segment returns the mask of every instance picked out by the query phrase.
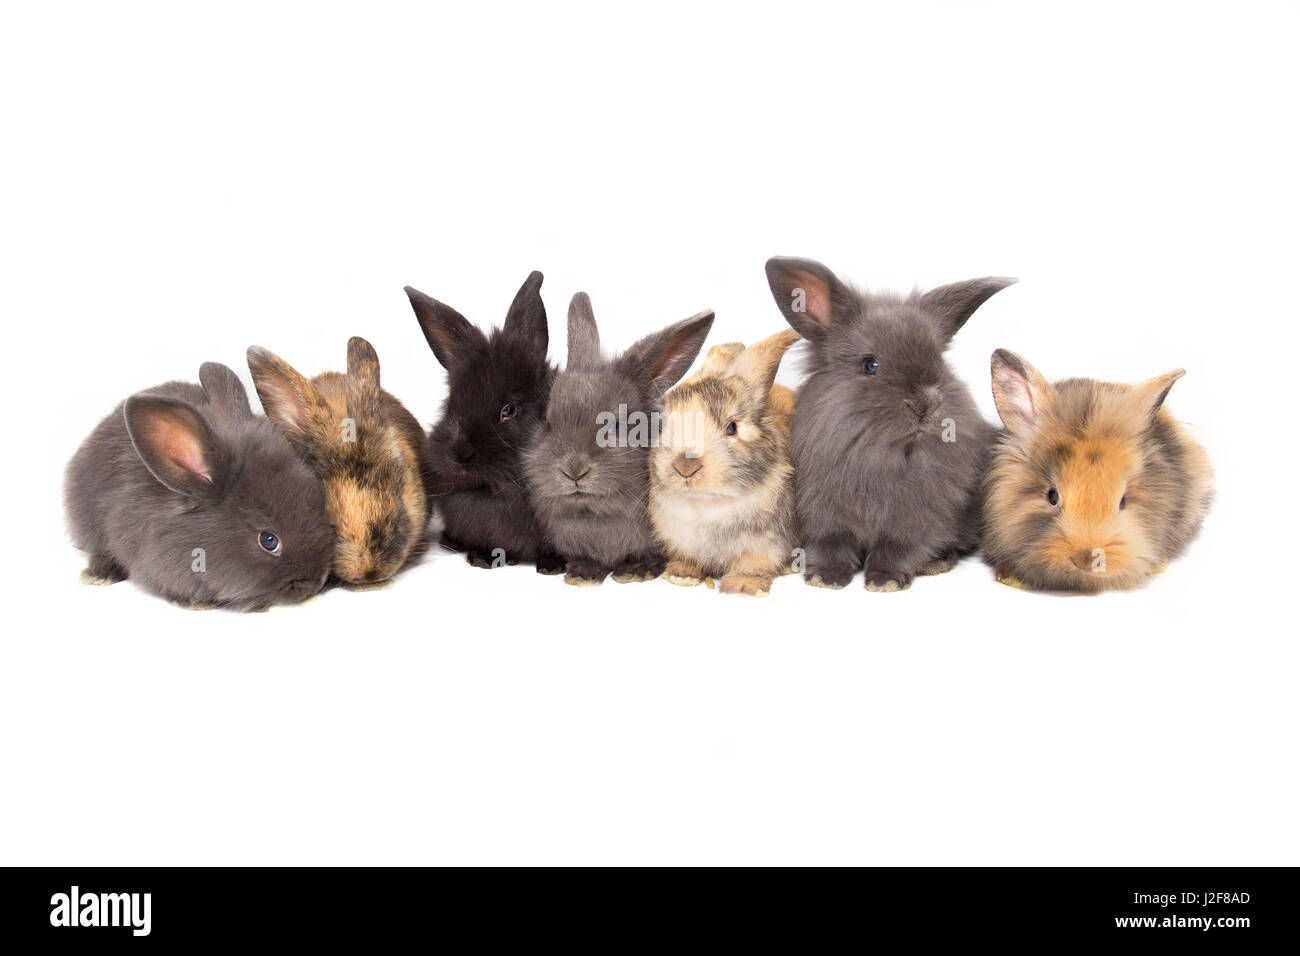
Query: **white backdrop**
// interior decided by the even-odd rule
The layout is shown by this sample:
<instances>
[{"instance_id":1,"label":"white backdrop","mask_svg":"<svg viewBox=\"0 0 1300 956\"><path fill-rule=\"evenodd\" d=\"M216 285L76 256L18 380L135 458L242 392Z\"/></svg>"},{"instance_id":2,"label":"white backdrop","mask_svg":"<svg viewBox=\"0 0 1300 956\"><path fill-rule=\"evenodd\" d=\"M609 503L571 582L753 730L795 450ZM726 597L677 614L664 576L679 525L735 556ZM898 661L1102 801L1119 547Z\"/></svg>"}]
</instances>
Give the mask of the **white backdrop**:
<instances>
[{"instance_id":1,"label":"white backdrop","mask_svg":"<svg viewBox=\"0 0 1300 956\"><path fill-rule=\"evenodd\" d=\"M37 864L567 862L1250 864L1298 863L1296 729L1291 389L1295 345L1297 12L1293 4L1097 4L1067 13L1036 4L691 4L591 5L227 5L218 13L163 4L8 6L0 24L3 310L8 376L6 627L0 650L0 862ZM1028 594L1001 587L977 560L897 595L818 591L786 577L760 602L657 583L576 589L523 568L477 571L457 556L432 556L385 591L328 593L305 605L254 615L180 611L134 587L84 588L61 515L61 471L82 437L123 396L219 359L241 370L245 347L261 343L309 373L343 365L346 337L363 333L380 352L385 384L430 423L445 387L401 290L409 282L485 325L498 322L527 271L541 268L558 362L569 295L589 291L609 349L706 307L718 310L712 342L756 339L783 327L761 268L770 254L812 256L867 287L904 289L994 273L1022 279L981 308L951 352L989 417L988 353L1012 347L1053 378L1081 374L1132 382L1185 366L1168 404L1210 448L1220 495L1200 542L1146 590L1089 599Z\"/></svg>"}]
</instances>

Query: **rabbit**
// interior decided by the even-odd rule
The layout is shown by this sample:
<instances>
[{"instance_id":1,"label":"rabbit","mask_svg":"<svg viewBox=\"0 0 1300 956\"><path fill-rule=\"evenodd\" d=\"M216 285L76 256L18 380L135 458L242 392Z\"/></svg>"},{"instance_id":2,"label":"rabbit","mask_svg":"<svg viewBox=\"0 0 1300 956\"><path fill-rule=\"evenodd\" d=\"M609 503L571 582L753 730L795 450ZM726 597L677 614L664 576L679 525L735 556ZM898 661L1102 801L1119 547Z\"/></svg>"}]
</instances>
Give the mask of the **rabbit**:
<instances>
[{"instance_id":1,"label":"rabbit","mask_svg":"<svg viewBox=\"0 0 1300 956\"><path fill-rule=\"evenodd\" d=\"M502 328L485 335L458 312L412 288L405 289L429 346L448 373L449 393L440 418L430 433L434 492L444 523L443 544L466 554L469 564L484 568L531 561L542 574L563 573L563 563L545 537L532 510L524 482L523 455L543 423L546 404L557 369L546 359L549 341L546 312L540 293L543 274L534 270L514 298Z\"/></svg>"},{"instance_id":2,"label":"rabbit","mask_svg":"<svg viewBox=\"0 0 1300 956\"><path fill-rule=\"evenodd\" d=\"M424 550L429 514L430 448L418 420L394 397L380 387L380 359L368 341L355 336L348 341L346 375L328 371L308 380L276 355L255 345L247 350L248 365L264 410L316 472L324 486L329 514L336 533L333 575L348 586L369 586L384 583Z\"/></svg>"},{"instance_id":3,"label":"rabbit","mask_svg":"<svg viewBox=\"0 0 1300 956\"><path fill-rule=\"evenodd\" d=\"M186 607L261 610L275 604L301 601L321 591L329 573L334 541L321 482L270 420L252 413L245 388L231 368L208 362L200 367L200 385L173 381L129 397L96 427L72 458L66 473L65 504L73 542L91 556L82 580L105 585L130 578L149 591Z\"/></svg>"},{"instance_id":4,"label":"rabbit","mask_svg":"<svg viewBox=\"0 0 1300 956\"><path fill-rule=\"evenodd\" d=\"M996 430L980 416L972 396L943 358L950 340L984 301L1016 280L990 277L955 283L905 297L861 293L843 284L826 266L812 260L777 257L765 264L770 289L787 322L810 343L809 375L800 389L792 423L791 453L795 468L797 515L804 541L804 581L815 586L843 588L862 567L867 591L898 591L908 588L917 574L942 573L979 545L979 489Z\"/></svg>"},{"instance_id":5,"label":"rabbit","mask_svg":"<svg viewBox=\"0 0 1300 956\"><path fill-rule=\"evenodd\" d=\"M789 457L789 429L795 405L793 391L773 383L784 352L800 339L798 333L787 329L746 348L738 342L712 347L698 373L669 392L665 400L665 429L651 455L650 515L654 531L670 560L663 576L673 584L695 586L707 577L720 577L721 592L766 596L775 577L790 565L798 540L795 515L794 470Z\"/></svg>"},{"instance_id":6,"label":"rabbit","mask_svg":"<svg viewBox=\"0 0 1300 956\"><path fill-rule=\"evenodd\" d=\"M991 357L993 396L1005 429L997 444L985 485L983 551L1002 582L1030 588L1087 592L1136 587L1184 551L1199 531L1213 496L1213 474L1206 452L1162 405L1172 387L1185 372L1181 368L1133 387L1079 378L1049 383L1036 368L1012 352L999 349Z\"/></svg>"},{"instance_id":7,"label":"rabbit","mask_svg":"<svg viewBox=\"0 0 1300 956\"><path fill-rule=\"evenodd\" d=\"M545 428L525 457L528 485L539 519L565 561L567 584L598 585L611 573L618 582L652 580L662 573L665 561L651 530L647 510L649 487L649 445L665 391L680 379L696 357L713 322L713 312L703 312L643 338L615 360L603 359L590 298L581 291L572 298L568 315L568 363L555 382L546 412Z\"/></svg>"}]
</instances>

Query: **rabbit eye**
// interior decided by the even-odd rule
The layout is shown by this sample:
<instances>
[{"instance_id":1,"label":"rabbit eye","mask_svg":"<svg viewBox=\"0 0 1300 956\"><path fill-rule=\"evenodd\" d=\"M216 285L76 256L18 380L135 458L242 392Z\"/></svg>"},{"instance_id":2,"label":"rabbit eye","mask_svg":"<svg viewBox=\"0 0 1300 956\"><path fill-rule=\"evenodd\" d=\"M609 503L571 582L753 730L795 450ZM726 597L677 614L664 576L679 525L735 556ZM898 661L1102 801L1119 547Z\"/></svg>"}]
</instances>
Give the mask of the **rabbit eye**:
<instances>
[{"instance_id":1,"label":"rabbit eye","mask_svg":"<svg viewBox=\"0 0 1300 956\"><path fill-rule=\"evenodd\" d=\"M727 436L733 436L737 434L738 428L736 421L729 421L725 427L724 431Z\"/></svg>"},{"instance_id":2,"label":"rabbit eye","mask_svg":"<svg viewBox=\"0 0 1300 956\"><path fill-rule=\"evenodd\" d=\"M874 355L869 354L862 360L862 370L865 375L875 375L879 368L879 363Z\"/></svg>"},{"instance_id":3,"label":"rabbit eye","mask_svg":"<svg viewBox=\"0 0 1300 956\"><path fill-rule=\"evenodd\" d=\"M259 534L258 541L259 546L265 551L270 554L278 556L282 547L280 539L273 533L264 531Z\"/></svg>"},{"instance_id":4,"label":"rabbit eye","mask_svg":"<svg viewBox=\"0 0 1300 956\"><path fill-rule=\"evenodd\" d=\"M517 416L519 407L512 403L508 403L502 407L500 414L500 421L504 422Z\"/></svg>"},{"instance_id":5,"label":"rabbit eye","mask_svg":"<svg viewBox=\"0 0 1300 956\"><path fill-rule=\"evenodd\" d=\"M1127 496L1125 495L1120 498L1119 504L1119 509L1122 510L1126 507Z\"/></svg>"},{"instance_id":6,"label":"rabbit eye","mask_svg":"<svg viewBox=\"0 0 1300 956\"><path fill-rule=\"evenodd\" d=\"M1057 489L1053 487L1048 490L1046 498L1049 504L1055 507L1059 504L1059 495Z\"/></svg>"}]
</instances>

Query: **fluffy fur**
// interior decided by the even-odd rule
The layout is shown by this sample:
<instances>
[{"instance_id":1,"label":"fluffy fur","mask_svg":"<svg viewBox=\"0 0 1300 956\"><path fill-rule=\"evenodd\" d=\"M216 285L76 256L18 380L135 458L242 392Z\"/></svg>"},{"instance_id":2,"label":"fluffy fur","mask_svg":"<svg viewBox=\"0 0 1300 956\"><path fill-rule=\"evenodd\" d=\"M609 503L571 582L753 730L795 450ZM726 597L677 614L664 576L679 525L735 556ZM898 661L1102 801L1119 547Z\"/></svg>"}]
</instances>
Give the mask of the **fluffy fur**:
<instances>
[{"instance_id":1,"label":"fluffy fur","mask_svg":"<svg viewBox=\"0 0 1300 956\"><path fill-rule=\"evenodd\" d=\"M973 279L905 297L866 294L851 289L819 262L773 257L766 266L770 289L787 322L810 343L810 374L800 390L792 425L791 452L796 471L796 503L806 554L805 581L816 586L845 587L863 566L868 590L891 591L907 588L916 574L948 570L978 544L979 490L995 429L980 417L972 396L943 358L951 338L987 298L1015 281L1003 278Z\"/></svg>"},{"instance_id":2,"label":"fluffy fur","mask_svg":"<svg viewBox=\"0 0 1300 956\"><path fill-rule=\"evenodd\" d=\"M599 585L610 571L618 581L651 580L661 573L665 563L647 517L649 436L627 432L628 441L598 445L602 413L630 420L661 411L664 392L681 378L699 351L715 316L706 311L645 337L613 361L601 358L599 336L589 297L579 292L571 301L568 318L568 363L554 383L546 416L546 427L527 456L527 482L538 516L566 564L566 583Z\"/></svg>"},{"instance_id":3,"label":"fluffy fur","mask_svg":"<svg viewBox=\"0 0 1300 956\"><path fill-rule=\"evenodd\" d=\"M768 594L773 579L789 565L798 542L795 517L794 472L788 449L794 393L773 383L782 356L800 337L788 329L746 348L738 342L712 347L699 372L669 392L665 402L666 427L651 455L650 517L656 535L670 560L664 576L674 584L692 586L707 577L720 577L720 591L758 596Z\"/></svg>"},{"instance_id":4,"label":"fluffy fur","mask_svg":"<svg viewBox=\"0 0 1300 956\"><path fill-rule=\"evenodd\" d=\"M64 504L75 545L91 555L83 578L92 583L113 583L129 577L148 590L185 606L253 610L302 600L318 592L326 580L334 547L321 482L269 420L253 415L243 385L229 367L207 362L200 369L200 385L174 381L129 397L96 427L68 464ZM260 543L264 534L273 534L278 545L274 554Z\"/></svg>"},{"instance_id":5,"label":"fluffy fur","mask_svg":"<svg viewBox=\"0 0 1300 956\"><path fill-rule=\"evenodd\" d=\"M1003 581L1035 588L1090 592L1138 586L1184 550L1199 530L1212 498L1212 471L1205 451L1163 408L1164 399L1183 371L1174 371L1134 387L1078 378L1050 384L1034 367L1013 353L998 349L991 361L994 398L1005 427L986 483L984 551Z\"/></svg>"},{"instance_id":6,"label":"fluffy fur","mask_svg":"<svg viewBox=\"0 0 1300 956\"><path fill-rule=\"evenodd\" d=\"M346 375L329 371L309 380L273 353L258 347L248 349L247 362L264 409L321 478L336 539L333 574L344 583L360 586L385 581L424 550L429 511L429 447L418 420L394 397L380 387L380 362L371 344L355 336L348 343Z\"/></svg>"},{"instance_id":7,"label":"fluffy fur","mask_svg":"<svg viewBox=\"0 0 1300 956\"><path fill-rule=\"evenodd\" d=\"M430 433L431 462L435 502L445 523L442 538L444 545L467 553L467 560L476 567L491 568L503 563L534 562L540 573L558 573L564 569L536 519L525 488L523 455L542 426L556 368L546 360L549 340L546 312L539 292L544 276L535 270L520 287L502 327L486 335L455 310L407 286L406 291L429 346L448 373L449 393L439 420Z\"/></svg>"}]
</instances>

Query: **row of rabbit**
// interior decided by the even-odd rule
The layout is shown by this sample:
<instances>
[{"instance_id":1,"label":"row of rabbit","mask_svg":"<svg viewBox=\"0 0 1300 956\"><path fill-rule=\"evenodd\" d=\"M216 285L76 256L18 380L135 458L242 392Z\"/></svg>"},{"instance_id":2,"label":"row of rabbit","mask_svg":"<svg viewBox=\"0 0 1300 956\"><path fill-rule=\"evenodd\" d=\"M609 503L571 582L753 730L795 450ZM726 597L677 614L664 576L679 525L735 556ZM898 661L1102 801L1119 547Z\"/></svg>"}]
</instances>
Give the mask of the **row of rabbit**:
<instances>
[{"instance_id":1,"label":"row of rabbit","mask_svg":"<svg viewBox=\"0 0 1300 956\"><path fill-rule=\"evenodd\" d=\"M1023 587L1087 592L1137 586L1183 550L1199 529L1211 498L1211 470L1204 450L1163 406L1179 370L1132 387L1078 378L1051 383L1023 358L1002 349L992 355L992 388L1003 429L986 422L944 356L949 342L981 304L1015 280L983 277L905 296L860 293L815 260L773 257L765 267L772 294L790 328L750 344L717 344L684 382L711 329L712 311L673 323L608 358L588 295L574 295L568 313L567 363L562 372L548 361L549 331L536 271L521 286L502 325L486 334L451 307L409 287L406 291L426 340L448 377L448 397L430 434L380 383L379 358L359 336L348 342L346 373L326 372L309 379L267 349L251 347L246 359L266 416L255 415L239 377L225 365L205 363L196 384L175 381L131 395L94 429L69 464L64 496L74 542L91 556L83 578L101 584L128 579L183 606L253 609L305 599L334 581L358 587L385 581L424 552L432 515L441 517L441 541L481 568L524 562L579 585L665 579L682 586L717 581L720 591L764 596L778 575L795 570L811 585L842 589L862 570L867 590L896 591L981 549L1001 581ZM801 339L807 346L808 374L796 393L774 382L785 351Z\"/></svg>"}]
</instances>

